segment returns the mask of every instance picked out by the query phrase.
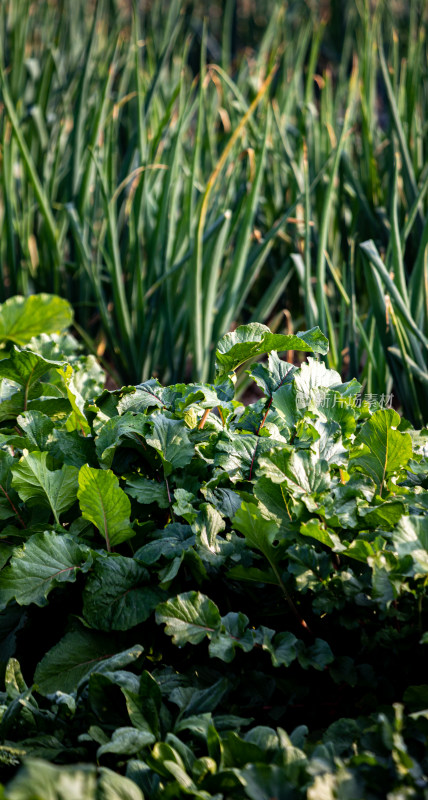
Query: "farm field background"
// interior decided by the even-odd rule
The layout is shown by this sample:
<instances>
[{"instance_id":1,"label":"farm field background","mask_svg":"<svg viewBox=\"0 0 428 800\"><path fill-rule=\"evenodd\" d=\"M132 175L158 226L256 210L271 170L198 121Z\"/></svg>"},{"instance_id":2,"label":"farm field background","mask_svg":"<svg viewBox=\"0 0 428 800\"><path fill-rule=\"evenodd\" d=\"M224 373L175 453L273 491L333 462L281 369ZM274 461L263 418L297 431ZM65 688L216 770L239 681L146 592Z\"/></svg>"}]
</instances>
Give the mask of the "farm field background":
<instances>
[{"instance_id":1,"label":"farm field background","mask_svg":"<svg viewBox=\"0 0 428 800\"><path fill-rule=\"evenodd\" d=\"M428 686L426 682L428 541L428 315L427 6L422 2L263 3L253 0L167 2L2 0L0 15L0 800L247 800L362 800L428 798Z\"/></svg>"},{"instance_id":2,"label":"farm field background","mask_svg":"<svg viewBox=\"0 0 428 800\"><path fill-rule=\"evenodd\" d=\"M330 341L329 365L345 375L362 378L367 394L394 393L407 418L420 427L427 414L427 73L426 3L343 2L327 4L238 2L212 3L147 3L136 17L127 2L66 3L14 1L1 4L2 60L0 298L39 291L57 292L72 302L81 335L91 349L103 355L117 383L136 383L155 375L165 382L212 378L216 342L234 323L254 321L267 322L276 330L304 330L318 323Z\"/></svg>"}]
</instances>

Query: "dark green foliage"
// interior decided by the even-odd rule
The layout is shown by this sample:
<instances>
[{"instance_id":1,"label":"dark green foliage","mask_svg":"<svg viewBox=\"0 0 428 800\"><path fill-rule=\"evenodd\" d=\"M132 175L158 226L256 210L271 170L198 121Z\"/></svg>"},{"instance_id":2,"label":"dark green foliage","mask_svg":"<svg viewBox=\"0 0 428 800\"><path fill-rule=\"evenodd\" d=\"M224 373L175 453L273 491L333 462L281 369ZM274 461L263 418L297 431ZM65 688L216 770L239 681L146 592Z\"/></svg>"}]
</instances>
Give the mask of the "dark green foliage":
<instances>
[{"instance_id":1,"label":"dark green foliage","mask_svg":"<svg viewBox=\"0 0 428 800\"><path fill-rule=\"evenodd\" d=\"M38 355L34 363L46 365L40 385L52 393L50 410L23 410L11 403L33 350L3 350L8 409L0 430L0 665L3 687L0 693L0 757L5 800L146 798L261 799L426 797L428 789L428 691L426 682L428 539L427 430L416 432L392 410L355 403L360 388L356 381L345 384L313 356L294 371L274 352L250 370L266 396L246 408L234 399L234 368L246 358L289 343L265 331L261 348L260 326L246 326L223 338L218 349L218 383L162 387L156 381L107 393L96 379L83 380L82 369L95 367L66 348L56 356L67 368ZM305 350L309 341L325 353L326 342L317 330L300 336ZM58 347L58 336L43 337L44 353Z\"/></svg>"}]
</instances>

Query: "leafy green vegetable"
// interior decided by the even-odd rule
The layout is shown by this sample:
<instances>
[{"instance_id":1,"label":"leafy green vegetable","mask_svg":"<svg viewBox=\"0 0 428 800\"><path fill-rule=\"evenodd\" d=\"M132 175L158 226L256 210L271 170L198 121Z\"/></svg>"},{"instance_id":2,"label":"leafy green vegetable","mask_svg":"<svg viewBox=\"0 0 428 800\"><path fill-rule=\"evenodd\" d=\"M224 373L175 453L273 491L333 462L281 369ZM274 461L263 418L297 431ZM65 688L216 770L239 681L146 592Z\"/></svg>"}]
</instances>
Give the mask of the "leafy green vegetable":
<instances>
[{"instance_id":1,"label":"leafy green vegetable","mask_svg":"<svg viewBox=\"0 0 428 800\"><path fill-rule=\"evenodd\" d=\"M428 533L426 527L428 465L424 432L416 432L393 411L355 404L357 382L341 383L339 374L312 358L297 368L281 360L275 350L248 371L266 396L245 407L233 398L231 383L162 386L156 381L110 392L102 389L97 370L66 341L63 359L56 338L33 343L49 383L32 383L25 412L22 388L6 389L8 411L0 423L0 679L0 762L8 772L3 796L31 800L30 785L64 799L82 786L88 798L194 797L200 800L313 796L385 797L403 786L416 796L428 782L423 743L427 737L426 686L423 652L427 638ZM245 354L280 341L250 327L247 341L236 341L224 351L226 372ZM5 374L28 361L27 352L9 349L2 362ZM39 350L63 360L63 367L39 354ZM19 394L15 415L9 398ZM51 405L31 406L45 396ZM36 396L41 385L49 394Z\"/></svg>"},{"instance_id":2,"label":"leafy green vegetable","mask_svg":"<svg viewBox=\"0 0 428 800\"><path fill-rule=\"evenodd\" d=\"M355 449L352 455L352 464L359 467L374 480L381 496L385 482L393 475L406 466L412 454L411 438L409 433L396 430L401 420L399 416L393 409L386 409L374 413L368 421L364 424L355 440Z\"/></svg>"},{"instance_id":3,"label":"leafy green vegetable","mask_svg":"<svg viewBox=\"0 0 428 800\"><path fill-rule=\"evenodd\" d=\"M233 333L226 334L217 345L216 360L217 378L219 379L250 359L274 351L298 350L306 352L314 352L326 354L328 350L328 341L317 327L310 331L293 335L272 334L267 327L258 323L252 323L238 327Z\"/></svg>"},{"instance_id":4,"label":"leafy green vegetable","mask_svg":"<svg viewBox=\"0 0 428 800\"><path fill-rule=\"evenodd\" d=\"M3 571L0 593L0 606L4 606L9 600L14 599L21 605L27 605L33 603L42 606L46 605L48 593L56 586L63 582L75 582L79 569L86 573L92 565L92 559L89 549L76 543L72 536L64 534L57 534L53 532L46 532L32 536L20 550L16 549L12 558L10 566Z\"/></svg>"},{"instance_id":5,"label":"leafy green vegetable","mask_svg":"<svg viewBox=\"0 0 428 800\"><path fill-rule=\"evenodd\" d=\"M108 550L135 535L130 526L130 502L124 491L120 488L118 478L109 470L94 469L85 464L80 470L78 475L79 487L77 494L81 510L82 516L94 524L106 541Z\"/></svg>"},{"instance_id":6,"label":"leafy green vegetable","mask_svg":"<svg viewBox=\"0 0 428 800\"><path fill-rule=\"evenodd\" d=\"M48 456L46 452L35 451L23 457L12 469L13 476L12 483L22 500L30 506L38 504L50 507L58 524L61 515L75 502L77 493L77 479L78 471L74 466L64 465L58 470L50 470L47 464Z\"/></svg>"},{"instance_id":7,"label":"leafy green vegetable","mask_svg":"<svg viewBox=\"0 0 428 800\"><path fill-rule=\"evenodd\" d=\"M73 318L73 312L69 303L65 300L54 295L38 294L27 297L15 296L10 298L0 306L0 343L9 340L22 347L26 346L33 337L42 333L47 334L59 333L69 327Z\"/></svg>"}]
</instances>

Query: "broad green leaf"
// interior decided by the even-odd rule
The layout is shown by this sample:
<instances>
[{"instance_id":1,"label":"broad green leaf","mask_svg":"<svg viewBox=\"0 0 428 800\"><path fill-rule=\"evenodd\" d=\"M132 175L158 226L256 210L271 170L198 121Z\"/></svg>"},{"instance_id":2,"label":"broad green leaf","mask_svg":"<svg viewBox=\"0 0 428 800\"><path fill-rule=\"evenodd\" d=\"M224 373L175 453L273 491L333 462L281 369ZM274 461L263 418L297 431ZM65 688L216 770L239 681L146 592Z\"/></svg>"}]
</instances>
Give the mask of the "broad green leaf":
<instances>
[{"instance_id":1,"label":"broad green leaf","mask_svg":"<svg viewBox=\"0 0 428 800\"><path fill-rule=\"evenodd\" d=\"M85 356L80 356L78 361L73 361L73 385L77 393L87 402L93 402L96 397L102 392L105 381L105 372L93 354Z\"/></svg>"},{"instance_id":2,"label":"broad green leaf","mask_svg":"<svg viewBox=\"0 0 428 800\"><path fill-rule=\"evenodd\" d=\"M300 332L294 335L272 334L267 327L258 323L251 323L247 325L239 326L234 332L226 334L217 345L216 356L216 363L217 379L233 371L247 360L274 351L282 351L293 350L326 354L328 350L328 342L318 327L306 332Z\"/></svg>"},{"instance_id":3,"label":"broad green leaf","mask_svg":"<svg viewBox=\"0 0 428 800\"><path fill-rule=\"evenodd\" d=\"M313 495L323 492L329 488L331 480L327 463L318 457L312 450L298 450L294 449L290 452L283 449L277 449L259 459L258 473L268 478L274 483L279 483L286 489L289 495L293 500L302 499L311 513L317 510L317 503Z\"/></svg>"},{"instance_id":4,"label":"broad green leaf","mask_svg":"<svg viewBox=\"0 0 428 800\"><path fill-rule=\"evenodd\" d=\"M163 401L162 396L164 390L160 383L155 379L151 379L135 387L125 387L131 391L128 391L121 397L117 405L117 410L120 415L127 411L138 412L142 412L151 407L156 406L161 408L165 405Z\"/></svg>"},{"instance_id":5,"label":"broad green leaf","mask_svg":"<svg viewBox=\"0 0 428 800\"><path fill-rule=\"evenodd\" d=\"M190 526L177 523L173 523L168 525L162 530L155 533L153 539L142 547L135 553L134 558L140 561L144 564L150 565L156 562L163 556L170 559L180 555L185 551L193 547L195 543L195 536Z\"/></svg>"},{"instance_id":6,"label":"broad green leaf","mask_svg":"<svg viewBox=\"0 0 428 800\"><path fill-rule=\"evenodd\" d=\"M307 401L308 406L312 398L316 402L317 398L313 395L319 390L321 397L326 395L320 390L339 385L342 381L339 373L331 369L327 369L323 361L319 361L309 357L307 363L303 363L294 376L294 383L298 397L301 394Z\"/></svg>"},{"instance_id":7,"label":"broad green leaf","mask_svg":"<svg viewBox=\"0 0 428 800\"><path fill-rule=\"evenodd\" d=\"M93 465L97 463L94 440L91 436L84 436L80 431L76 430L68 431L69 430L54 429L51 439L48 443L49 453L56 459L79 469L86 464Z\"/></svg>"},{"instance_id":8,"label":"broad green leaf","mask_svg":"<svg viewBox=\"0 0 428 800\"><path fill-rule=\"evenodd\" d=\"M182 388L181 394L175 401L173 405L176 412L183 413L187 408L193 404L197 404L199 408L205 409L209 408L211 409L218 405L220 401L214 387L207 384L181 384L177 386ZM169 406L170 402L168 395L168 391L162 396Z\"/></svg>"},{"instance_id":9,"label":"broad green leaf","mask_svg":"<svg viewBox=\"0 0 428 800\"><path fill-rule=\"evenodd\" d=\"M161 508L167 508L169 504L168 496L165 481L159 482L136 475L135 477L127 477L125 489L126 493L131 497L135 498L140 504L147 504L156 503Z\"/></svg>"},{"instance_id":10,"label":"broad green leaf","mask_svg":"<svg viewBox=\"0 0 428 800\"><path fill-rule=\"evenodd\" d=\"M218 706L230 689L230 682L227 677L222 677L206 688L198 689L193 686L180 686L173 690L169 696L170 701L178 706L183 714L189 717L194 714L204 714L213 710Z\"/></svg>"},{"instance_id":11,"label":"broad green leaf","mask_svg":"<svg viewBox=\"0 0 428 800\"><path fill-rule=\"evenodd\" d=\"M190 441L188 429L184 421L171 419L159 413L154 419L152 432L146 436L146 442L158 452L161 457L164 467L165 476L169 476L174 469L183 467L190 463L195 451L194 445Z\"/></svg>"},{"instance_id":12,"label":"broad green leaf","mask_svg":"<svg viewBox=\"0 0 428 800\"><path fill-rule=\"evenodd\" d=\"M64 582L75 582L78 571L87 572L93 563L89 548L77 544L73 537L66 534L59 534L49 531L34 535L25 543L21 549L16 549L10 564L2 573L0 591L0 606L4 606L13 598L21 605L28 605L32 603L42 606L47 604L47 594L58 585Z\"/></svg>"},{"instance_id":13,"label":"broad green leaf","mask_svg":"<svg viewBox=\"0 0 428 800\"><path fill-rule=\"evenodd\" d=\"M259 508L263 516L268 519L273 519L281 528L283 533L285 529L292 530L296 527L292 522L292 517L287 489L280 484L275 483L267 477L261 477L256 482L254 486L254 494L257 499Z\"/></svg>"},{"instance_id":14,"label":"broad green leaf","mask_svg":"<svg viewBox=\"0 0 428 800\"><path fill-rule=\"evenodd\" d=\"M230 612L221 618L221 627L212 635L209 647L210 656L218 658L227 663L231 662L234 657L237 646L245 652L249 652L254 647L255 639L254 631L248 629L249 620L247 616L241 612Z\"/></svg>"},{"instance_id":15,"label":"broad green leaf","mask_svg":"<svg viewBox=\"0 0 428 800\"><path fill-rule=\"evenodd\" d=\"M134 532L130 525L130 515L131 507L129 498L120 487L118 478L109 470L96 469L85 465L80 469L78 476L79 489L77 494L82 515L86 519L93 523L98 529L106 541L108 550L133 536Z\"/></svg>"},{"instance_id":16,"label":"broad green leaf","mask_svg":"<svg viewBox=\"0 0 428 800\"><path fill-rule=\"evenodd\" d=\"M100 461L105 467L110 468L112 464L116 448L120 446L124 440L129 439L146 448L144 435L149 426L147 417L143 414L137 413L127 412L120 416L114 417L105 423L96 439L96 450Z\"/></svg>"},{"instance_id":17,"label":"broad green leaf","mask_svg":"<svg viewBox=\"0 0 428 800\"><path fill-rule=\"evenodd\" d=\"M233 524L245 537L246 542L250 547L260 551L270 562L275 556L275 552L273 543L278 536L278 528L276 523L271 520L267 520L262 516L261 512L256 504L247 502L243 502L233 519Z\"/></svg>"},{"instance_id":18,"label":"broad green leaf","mask_svg":"<svg viewBox=\"0 0 428 800\"><path fill-rule=\"evenodd\" d=\"M0 342L9 340L20 346L26 346L32 337L40 334L59 333L69 327L73 318L72 308L66 300L53 295L39 294L27 297L17 296L11 298L0 306Z\"/></svg>"},{"instance_id":19,"label":"broad green leaf","mask_svg":"<svg viewBox=\"0 0 428 800\"><path fill-rule=\"evenodd\" d=\"M6 496L8 490L10 486L12 477L11 468L15 460L12 455L11 455L4 450L0 450L0 495Z\"/></svg>"},{"instance_id":20,"label":"broad green leaf","mask_svg":"<svg viewBox=\"0 0 428 800\"><path fill-rule=\"evenodd\" d=\"M143 652L143 648L139 644L118 653L114 653L115 647L110 636L86 630L69 632L51 649L45 655L36 668L34 679L39 691L44 695L59 691L70 693L75 691L81 680L94 672L109 672L122 669L127 665L137 660Z\"/></svg>"},{"instance_id":21,"label":"broad green leaf","mask_svg":"<svg viewBox=\"0 0 428 800\"><path fill-rule=\"evenodd\" d=\"M285 383L281 387L272 394L272 407L278 414L282 422L282 426L291 433L299 420L302 418L303 413L297 404L297 397L294 383L291 384Z\"/></svg>"},{"instance_id":22,"label":"broad green leaf","mask_svg":"<svg viewBox=\"0 0 428 800\"><path fill-rule=\"evenodd\" d=\"M271 397L281 386L292 382L297 369L294 365L280 359L275 351L269 354L267 366L260 363L255 364L248 372L267 397Z\"/></svg>"},{"instance_id":23,"label":"broad green leaf","mask_svg":"<svg viewBox=\"0 0 428 800\"><path fill-rule=\"evenodd\" d=\"M323 526L319 519L313 519L301 524L300 531L301 535L313 538L323 544L330 548L335 552L340 552L341 550L345 550L347 545L342 543L337 534L332 531L330 531Z\"/></svg>"},{"instance_id":24,"label":"broad green leaf","mask_svg":"<svg viewBox=\"0 0 428 800\"><path fill-rule=\"evenodd\" d=\"M241 498L234 490L225 488L219 488L211 489L207 487L202 487L201 490L208 502L214 506L219 511L222 516L230 518L234 516L241 504Z\"/></svg>"},{"instance_id":25,"label":"broad green leaf","mask_svg":"<svg viewBox=\"0 0 428 800\"><path fill-rule=\"evenodd\" d=\"M36 382L30 387L28 393L23 389L17 390L14 389L4 400L1 400L2 386L5 382L0 379L0 421L16 419L17 416L28 410L40 411L45 414L54 418L57 416L63 417L70 412L70 405L68 399L60 394L59 389L51 384Z\"/></svg>"},{"instance_id":26,"label":"broad green leaf","mask_svg":"<svg viewBox=\"0 0 428 800\"><path fill-rule=\"evenodd\" d=\"M33 452L21 458L19 462L12 467L13 478L12 483L22 500L30 506L34 506L40 504L50 507L58 524L62 513L71 507L76 500L78 471L76 467L64 465L58 470L50 470L47 465L48 453Z\"/></svg>"},{"instance_id":27,"label":"broad green leaf","mask_svg":"<svg viewBox=\"0 0 428 800\"><path fill-rule=\"evenodd\" d=\"M158 605L156 612L156 620L158 624L165 624L165 633L172 637L174 644L181 646L187 643L198 644L208 635L213 633L220 628L221 622L220 614L214 602L199 592L189 591Z\"/></svg>"},{"instance_id":28,"label":"broad green leaf","mask_svg":"<svg viewBox=\"0 0 428 800\"><path fill-rule=\"evenodd\" d=\"M141 750L155 742L155 736L147 731L141 731L131 727L122 727L115 730L110 741L100 747L97 752L97 759L106 753L112 753L124 755L133 755L137 753Z\"/></svg>"},{"instance_id":29,"label":"broad green leaf","mask_svg":"<svg viewBox=\"0 0 428 800\"><path fill-rule=\"evenodd\" d=\"M54 428L54 423L48 416L38 411L28 411L17 417L17 423L24 432L34 449L44 452L48 449L47 444Z\"/></svg>"},{"instance_id":30,"label":"broad green leaf","mask_svg":"<svg viewBox=\"0 0 428 800\"><path fill-rule=\"evenodd\" d=\"M212 505L203 503L195 520L192 525L192 529L195 531L199 543L205 548L214 553L218 553L220 549L217 539L218 535L225 529L225 523L219 512Z\"/></svg>"},{"instance_id":31,"label":"broad green leaf","mask_svg":"<svg viewBox=\"0 0 428 800\"><path fill-rule=\"evenodd\" d=\"M143 794L138 787L133 781L113 770L100 766L99 771L100 777L96 796L96 800L144 800Z\"/></svg>"},{"instance_id":32,"label":"broad green leaf","mask_svg":"<svg viewBox=\"0 0 428 800\"><path fill-rule=\"evenodd\" d=\"M358 505L358 515L363 522L364 526L368 525L374 528L381 527L385 530L391 530L402 516L405 509L403 503L398 500L391 500L380 504L371 506L366 506L359 502Z\"/></svg>"},{"instance_id":33,"label":"broad green leaf","mask_svg":"<svg viewBox=\"0 0 428 800\"><path fill-rule=\"evenodd\" d=\"M240 480L248 480L254 477L259 460L262 456L275 448L279 443L268 437L257 436L251 433L234 432L230 430L224 430L217 441L214 456L214 464L221 467L228 475L233 484Z\"/></svg>"},{"instance_id":34,"label":"broad green leaf","mask_svg":"<svg viewBox=\"0 0 428 800\"><path fill-rule=\"evenodd\" d=\"M319 438L311 445L311 449L319 459L325 461L330 466L346 466L349 456L348 452L343 446L340 426L332 420L326 421L318 419L313 426L314 430L319 434Z\"/></svg>"},{"instance_id":35,"label":"broad green leaf","mask_svg":"<svg viewBox=\"0 0 428 800\"><path fill-rule=\"evenodd\" d=\"M148 586L149 576L148 572L134 559L121 556L111 556L105 559L98 559L87 581L83 594L83 614L88 623L93 627L102 631L121 630L127 630L145 621L154 609L161 598L159 591Z\"/></svg>"},{"instance_id":36,"label":"broad green leaf","mask_svg":"<svg viewBox=\"0 0 428 800\"><path fill-rule=\"evenodd\" d=\"M268 798L275 798L275 800L297 800L300 793L288 780L288 773L286 769L274 764L252 763L248 763L240 772L240 774L244 782L244 789L246 796L252 800L265 800Z\"/></svg>"},{"instance_id":37,"label":"broad green leaf","mask_svg":"<svg viewBox=\"0 0 428 800\"><path fill-rule=\"evenodd\" d=\"M5 378L9 381L13 381L23 388L25 401L24 406L28 400L31 387L40 380L41 377L51 370L61 368L61 362L53 361L48 361L41 356L28 350L21 350L14 345L7 358L0 360L0 378Z\"/></svg>"},{"instance_id":38,"label":"broad green leaf","mask_svg":"<svg viewBox=\"0 0 428 800\"><path fill-rule=\"evenodd\" d=\"M350 465L357 466L374 480L379 489L379 493L381 496L384 484L390 477L406 466L412 455L412 443L410 434L396 430L401 421L398 413L392 409L377 410L362 427L354 442L354 449L351 453L351 461Z\"/></svg>"},{"instance_id":39,"label":"broad green leaf","mask_svg":"<svg viewBox=\"0 0 428 800\"><path fill-rule=\"evenodd\" d=\"M193 492L190 492L183 488L177 488L174 492L174 502L172 508L175 515L184 519L190 524L194 521L198 513L198 511L192 503L196 501L196 497Z\"/></svg>"},{"instance_id":40,"label":"broad green leaf","mask_svg":"<svg viewBox=\"0 0 428 800\"><path fill-rule=\"evenodd\" d=\"M272 569L264 570L258 568L245 566L241 565L237 565L227 572L227 577L234 580L254 582L260 584L271 584L277 586L278 584L278 580Z\"/></svg>"},{"instance_id":41,"label":"broad green leaf","mask_svg":"<svg viewBox=\"0 0 428 800\"><path fill-rule=\"evenodd\" d=\"M301 641L298 656L299 662L304 669L306 669L311 666L320 671L324 670L326 666L334 661L334 656L330 647L326 641L316 637L314 644L305 647Z\"/></svg>"},{"instance_id":42,"label":"broad green leaf","mask_svg":"<svg viewBox=\"0 0 428 800\"><path fill-rule=\"evenodd\" d=\"M409 555L412 557L414 565L413 569L414 574L423 575L428 575L428 516L403 516L392 534L392 538L397 552L400 558Z\"/></svg>"},{"instance_id":43,"label":"broad green leaf","mask_svg":"<svg viewBox=\"0 0 428 800\"><path fill-rule=\"evenodd\" d=\"M81 798L87 800L98 800L96 768L94 764L81 764L74 766L63 765L57 766L39 758L27 758L23 766L8 785L7 792L7 800L42 800L77 800ZM141 793L138 800L142 800Z\"/></svg>"},{"instance_id":44,"label":"broad green leaf","mask_svg":"<svg viewBox=\"0 0 428 800\"><path fill-rule=\"evenodd\" d=\"M272 663L274 667L284 666L287 667L297 658L297 647L296 649L297 638L291 632L281 632L275 636L272 645L272 649L268 648L271 655Z\"/></svg>"}]
</instances>

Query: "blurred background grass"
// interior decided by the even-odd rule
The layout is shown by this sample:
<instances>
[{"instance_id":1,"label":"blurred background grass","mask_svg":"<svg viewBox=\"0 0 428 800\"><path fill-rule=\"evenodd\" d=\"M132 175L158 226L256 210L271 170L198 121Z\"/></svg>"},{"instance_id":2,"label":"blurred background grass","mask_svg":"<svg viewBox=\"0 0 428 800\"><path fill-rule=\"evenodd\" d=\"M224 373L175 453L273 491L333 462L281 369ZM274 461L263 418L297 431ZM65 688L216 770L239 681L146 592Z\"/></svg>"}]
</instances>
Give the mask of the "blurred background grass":
<instances>
[{"instance_id":1,"label":"blurred background grass","mask_svg":"<svg viewBox=\"0 0 428 800\"><path fill-rule=\"evenodd\" d=\"M319 325L330 339L329 364L345 376L359 376L368 394L394 394L406 417L419 427L428 417L428 198L428 159L427 3L354 0L323 2L241 0L135 3L119 0L38 2L3 0L0 5L0 298L40 291L58 292L74 304L77 329L89 348L100 355L118 382L136 383L155 374L163 381L212 379L214 345L236 323L257 320L287 333Z\"/></svg>"}]
</instances>

